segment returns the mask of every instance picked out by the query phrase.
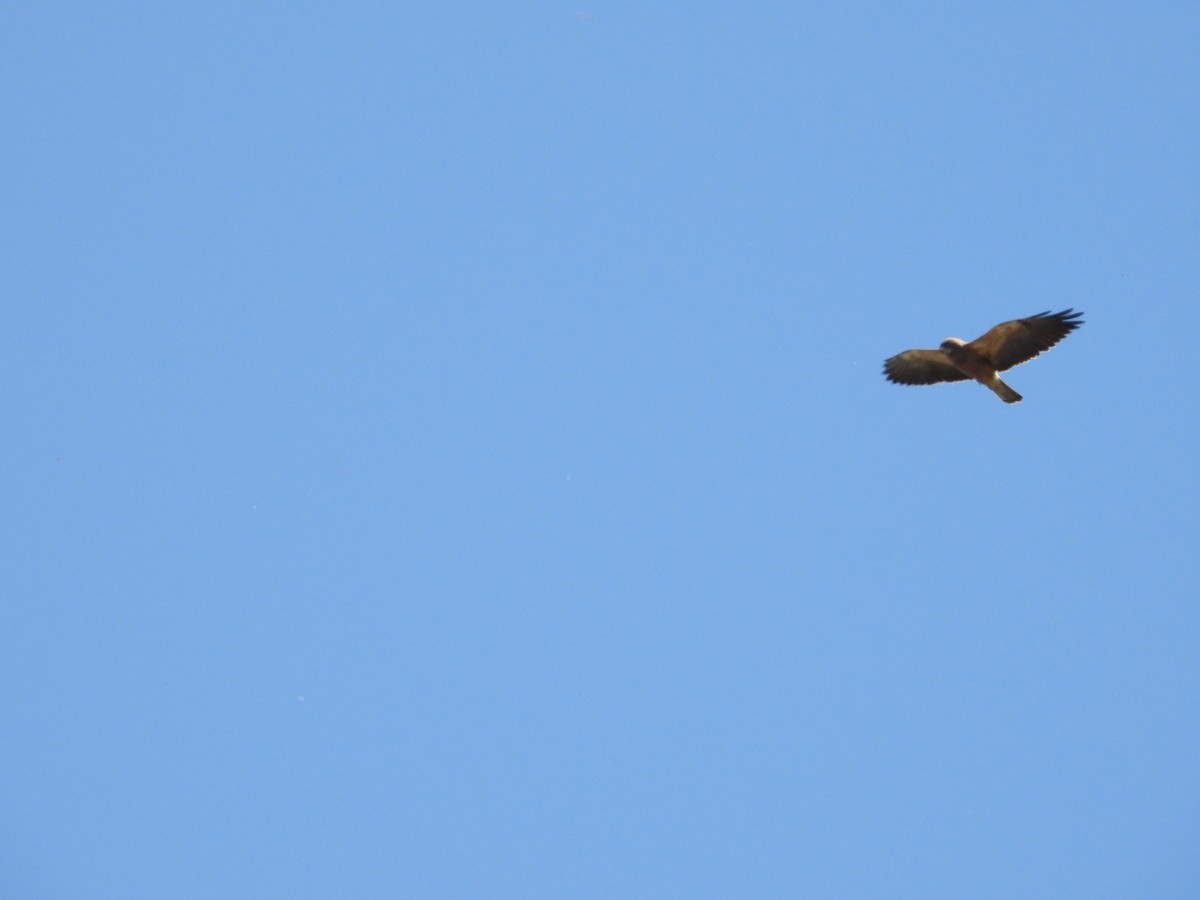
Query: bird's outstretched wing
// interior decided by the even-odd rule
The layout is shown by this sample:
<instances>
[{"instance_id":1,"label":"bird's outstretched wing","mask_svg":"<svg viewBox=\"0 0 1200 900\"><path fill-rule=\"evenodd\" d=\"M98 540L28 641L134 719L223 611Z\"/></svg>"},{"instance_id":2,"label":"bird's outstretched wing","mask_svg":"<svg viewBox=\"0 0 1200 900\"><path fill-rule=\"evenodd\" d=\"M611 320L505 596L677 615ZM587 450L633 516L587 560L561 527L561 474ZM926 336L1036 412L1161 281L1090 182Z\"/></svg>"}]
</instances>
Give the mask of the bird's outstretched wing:
<instances>
[{"instance_id":1,"label":"bird's outstretched wing","mask_svg":"<svg viewBox=\"0 0 1200 900\"><path fill-rule=\"evenodd\" d=\"M911 349L887 359L884 364L884 371L888 380L896 383L908 385L925 385L966 380L970 377L960 371L938 350L924 349Z\"/></svg>"},{"instance_id":2,"label":"bird's outstretched wing","mask_svg":"<svg viewBox=\"0 0 1200 900\"><path fill-rule=\"evenodd\" d=\"M1069 309L1055 314L1045 312L1024 318L1001 323L967 346L989 360L997 371L1003 371L1033 359L1059 342L1082 323L1081 314Z\"/></svg>"}]
</instances>

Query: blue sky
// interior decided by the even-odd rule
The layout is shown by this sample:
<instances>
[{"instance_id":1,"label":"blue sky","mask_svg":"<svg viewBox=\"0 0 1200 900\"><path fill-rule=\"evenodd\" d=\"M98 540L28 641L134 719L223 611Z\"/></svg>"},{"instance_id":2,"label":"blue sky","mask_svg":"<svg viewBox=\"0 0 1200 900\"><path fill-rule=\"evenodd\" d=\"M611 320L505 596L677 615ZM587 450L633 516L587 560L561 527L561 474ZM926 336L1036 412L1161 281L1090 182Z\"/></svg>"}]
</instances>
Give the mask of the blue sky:
<instances>
[{"instance_id":1,"label":"blue sky","mask_svg":"<svg viewBox=\"0 0 1200 900\"><path fill-rule=\"evenodd\" d=\"M583 2L512 4L6 4L0 16L3 121L3 523L0 877L12 897L1194 897L1200 889L1200 586L1195 354L1200 274L1200 15L1191 4L634 4ZM1082 308L1087 324L1051 353L1006 378L1027 400L1010 408L974 384L902 389L881 378L884 357L1045 309Z\"/></svg>"}]
</instances>

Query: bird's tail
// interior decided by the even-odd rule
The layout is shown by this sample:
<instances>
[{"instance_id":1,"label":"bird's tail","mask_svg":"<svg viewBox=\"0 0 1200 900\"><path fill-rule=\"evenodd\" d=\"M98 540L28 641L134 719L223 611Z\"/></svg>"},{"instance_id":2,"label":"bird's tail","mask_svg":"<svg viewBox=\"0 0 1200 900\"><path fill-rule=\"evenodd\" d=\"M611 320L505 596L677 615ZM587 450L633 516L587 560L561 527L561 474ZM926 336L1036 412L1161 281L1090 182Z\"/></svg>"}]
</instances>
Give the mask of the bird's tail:
<instances>
[{"instance_id":1,"label":"bird's tail","mask_svg":"<svg viewBox=\"0 0 1200 900\"><path fill-rule=\"evenodd\" d=\"M997 396L1005 402L1010 404L1019 402L1024 398L998 377L994 377L991 383L987 385Z\"/></svg>"}]
</instances>

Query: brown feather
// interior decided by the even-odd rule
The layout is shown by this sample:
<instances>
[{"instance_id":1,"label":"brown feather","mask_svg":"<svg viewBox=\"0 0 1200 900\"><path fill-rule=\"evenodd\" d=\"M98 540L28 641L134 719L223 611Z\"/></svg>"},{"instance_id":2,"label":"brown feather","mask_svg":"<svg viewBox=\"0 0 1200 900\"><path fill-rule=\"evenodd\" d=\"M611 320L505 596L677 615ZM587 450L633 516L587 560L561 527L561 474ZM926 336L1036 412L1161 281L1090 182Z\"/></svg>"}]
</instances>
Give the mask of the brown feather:
<instances>
[{"instance_id":1,"label":"brown feather","mask_svg":"<svg viewBox=\"0 0 1200 900\"><path fill-rule=\"evenodd\" d=\"M895 383L909 385L927 385L939 383L967 380L968 376L960 371L938 350L924 349L912 349L893 356L884 362L884 371L887 379Z\"/></svg>"},{"instance_id":2,"label":"brown feather","mask_svg":"<svg viewBox=\"0 0 1200 900\"><path fill-rule=\"evenodd\" d=\"M986 358L1000 372L1033 359L1056 344L1082 324L1081 314L1069 309L1055 314L1045 312L1024 318L1001 323L967 346Z\"/></svg>"}]
</instances>

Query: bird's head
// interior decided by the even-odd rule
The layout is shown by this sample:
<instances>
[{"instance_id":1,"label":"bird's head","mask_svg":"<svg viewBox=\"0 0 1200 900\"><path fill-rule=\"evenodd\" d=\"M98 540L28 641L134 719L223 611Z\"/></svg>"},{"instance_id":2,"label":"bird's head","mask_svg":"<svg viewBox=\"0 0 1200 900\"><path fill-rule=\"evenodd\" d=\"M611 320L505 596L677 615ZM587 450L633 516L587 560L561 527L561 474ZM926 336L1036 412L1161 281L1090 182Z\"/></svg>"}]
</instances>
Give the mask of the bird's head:
<instances>
[{"instance_id":1,"label":"bird's head","mask_svg":"<svg viewBox=\"0 0 1200 900\"><path fill-rule=\"evenodd\" d=\"M941 343L940 348L943 352L955 348L963 347L965 344L961 339L955 338L947 338Z\"/></svg>"}]
</instances>

